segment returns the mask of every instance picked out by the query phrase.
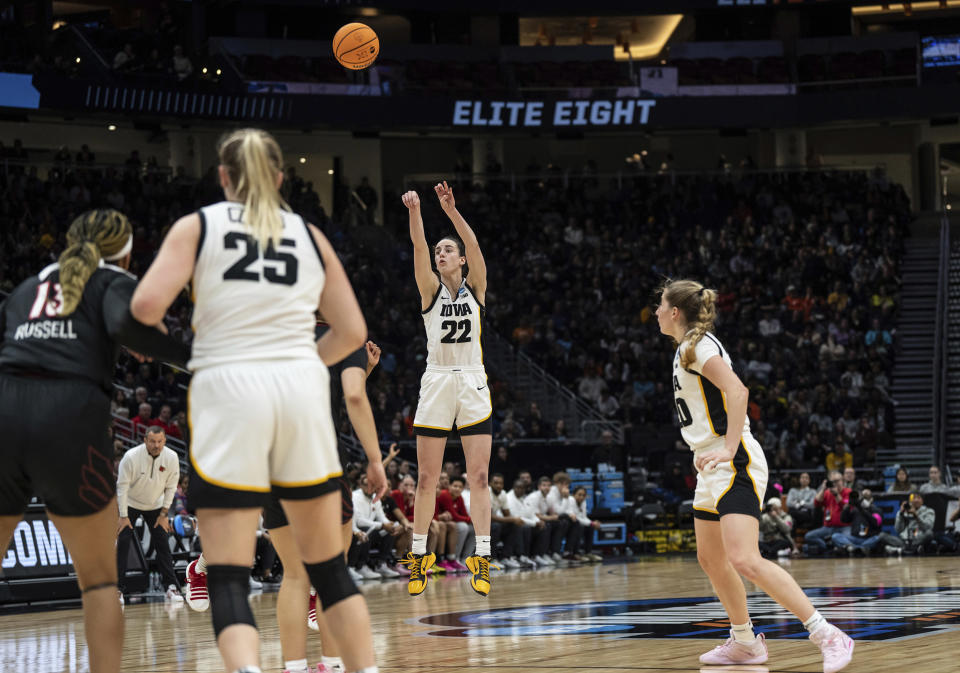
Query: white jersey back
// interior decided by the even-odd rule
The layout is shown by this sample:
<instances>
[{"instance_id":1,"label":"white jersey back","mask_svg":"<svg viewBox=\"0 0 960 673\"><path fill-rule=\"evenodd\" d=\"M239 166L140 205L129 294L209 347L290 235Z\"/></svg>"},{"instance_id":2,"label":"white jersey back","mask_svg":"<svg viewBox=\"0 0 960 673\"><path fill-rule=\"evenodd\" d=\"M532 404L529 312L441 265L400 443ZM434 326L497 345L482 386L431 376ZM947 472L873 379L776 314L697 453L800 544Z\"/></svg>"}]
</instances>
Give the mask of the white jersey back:
<instances>
[{"instance_id":1,"label":"white jersey back","mask_svg":"<svg viewBox=\"0 0 960 673\"><path fill-rule=\"evenodd\" d=\"M226 201L200 209L201 235L192 283L195 307L192 322L195 335L189 367L193 370L240 361L303 359L318 359L314 336L315 314L324 285L325 274L319 250L306 224L300 216L282 210L283 228L280 245L263 251L257 240L250 236L241 221L244 205Z\"/></svg>"},{"instance_id":2,"label":"white jersey back","mask_svg":"<svg viewBox=\"0 0 960 673\"><path fill-rule=\"evenodd\" d=\"M680 347L675 354L673 369L673 384L682 437L692 450L700 449L713 443L716 439L725 435L727 430L727 415L725 399L721 390L702 375L702 368L710 358L717 355L721 356L728 366L732 366L731 359L716 337L710 333L706 333L696 346L696 358L686 370L680 366ZM744 422L742 435L750 436L749 417ZM688 345L684 344L682 348L686 349Z\"/></svg>"},{"instance_id":3,"label":"white jersey back","mask_svg":"<svg viewBox=\"0 0 960 673\"><path fill-rule=\"evenodd\" d=\"M422 314L425 326L427 339L427 366L440 367L483 368L481 339L482 319L485 309L477 300L472 289L463 279L456 296L452 296L447 287L441 282L430 306Z\"/></svg>"}]
</instances>

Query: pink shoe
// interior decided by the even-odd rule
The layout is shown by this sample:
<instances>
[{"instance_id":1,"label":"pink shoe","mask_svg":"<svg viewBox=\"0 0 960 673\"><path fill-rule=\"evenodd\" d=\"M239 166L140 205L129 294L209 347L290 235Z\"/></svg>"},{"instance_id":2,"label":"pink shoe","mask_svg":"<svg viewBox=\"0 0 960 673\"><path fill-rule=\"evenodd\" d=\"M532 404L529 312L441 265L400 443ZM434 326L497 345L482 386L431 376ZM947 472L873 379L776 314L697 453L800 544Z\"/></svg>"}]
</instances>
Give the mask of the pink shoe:
<instances>
[{"instance_id":1,"label":"pink shoe","mask_svg":"<svg viewBox=\"0 0 960 673\"><path fill-rule=\"evenodd\" d=\"M319 630L317 619L317 595L314 589L311 588L309 594L307 624L308 628L315 631Z\"/></svg>"},{"instance_id":2,"label":"pink shoe","mask_svg":"<svg viewBox=\"0 0 960 673\"><path fill-rule=\"evenodd\" d=\"M453 572L460 573L464 573L469 572L468 567L456 560L452 560L454 561L450 561L450 565Z\"/></svg>"},{"instance_id":3,"label":"pink shoe","mask_svg":"<svg viewBox=\"0 0 960 673\"><path fill-rule=\"evenodd\" d=\"M405 576L409 577L411 573L407 567L401 563L397 563L393 568L396 572L400 573L401 576Z\"/></svg>"},{"instance_id":4,"label":"pink shoe","mask_svg":"<svg viewBox=\"0 0 960 673\"><path fill-rule=\"evenodd\" d=\"M764 633L757 634L755 642L749 645L736 642L731 629L730 636L723 644L700 656L699 661L703 664L720 665L743 664L761 664L767 661L768 656Z\"/></svg>"},{"instance_id":5,"label":"pink shoe","mask_svg":"<svg viewBox=\"0 0 960 673\"><path fill-rule=\"evenodd\" d=\"M837 627L831 624L826 624L810 634L809 638L821 649L824 661L824 673L835 673L848 665L851 661L854 648L854 641Z\"/></svg>"},{"instance_id":6,"label":"pink shoe","mask_svg":"<svg viewBox=\"0 0 960 673\"><path fill-rule=\"evenodd\" d=\"M453 573L457 572L456 567L452 561L445 559L436 564L440 567L444 569L444 571Z\"/></svg>"},{"instance_id":7,"label":"pink shoe","mask_svg":"<svg viewBox=\"0 0 960 673\"><path fill-rule=\"evenodd\" d=\"M186 602L194 611L206 611L209 607L209 599L207 587L207 578L206 573L200 573L196 571L197 560L194 560L188 565L186 573Z\"/></svg>"}]
</instances>

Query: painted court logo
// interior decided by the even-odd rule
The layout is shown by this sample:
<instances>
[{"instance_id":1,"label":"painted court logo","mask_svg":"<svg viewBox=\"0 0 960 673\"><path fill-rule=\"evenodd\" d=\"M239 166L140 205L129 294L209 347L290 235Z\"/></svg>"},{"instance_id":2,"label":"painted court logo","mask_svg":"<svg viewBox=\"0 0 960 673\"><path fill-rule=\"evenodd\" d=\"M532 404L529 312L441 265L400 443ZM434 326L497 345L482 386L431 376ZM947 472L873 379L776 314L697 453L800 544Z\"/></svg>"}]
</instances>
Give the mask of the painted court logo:
<instances>
[{"instance_id":1,"label":"painted court logo","mask_svg":"<svg viewBox=\"0 0 960 673\"><path fill-rule=\"evenodd\" d=\"M712 597L694 597L559 604L440 614L414 620L414 625L430 627L423 635L455 637L578 635L597 635L618 638L686 638L717 639L726 636L730 626L720 602ZM960 630L960 589L950 588L856 587L809 588L805 591L822 615L857 640L895 641ZM799 639L807 637L807 633L796 619L764 594L754 594L747 599L755 631L766 633L767 638Z\"/></svg>"}]
</instances>

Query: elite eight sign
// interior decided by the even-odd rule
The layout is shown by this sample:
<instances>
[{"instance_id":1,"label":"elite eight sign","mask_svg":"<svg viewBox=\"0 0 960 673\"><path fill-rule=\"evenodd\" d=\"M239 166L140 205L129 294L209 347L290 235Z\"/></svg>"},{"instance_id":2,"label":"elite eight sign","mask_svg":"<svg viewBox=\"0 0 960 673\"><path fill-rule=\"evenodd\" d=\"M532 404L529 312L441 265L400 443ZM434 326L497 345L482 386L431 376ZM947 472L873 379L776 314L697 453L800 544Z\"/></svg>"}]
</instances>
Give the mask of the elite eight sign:
<instances>
[{"instance_id":1,"label":"elite eight sign","mask_svg":"<svg viewBox=\"0 0 960 673\"><path fill-rule=\"evenodd\" d=\"M656 100L624 98L612 100L506 101L480 100L458 100L454 102L452 124L456 126L485 127L602 127L644 125L649 123L651 111L656 105Z\"/></svg>"}]
</instances>

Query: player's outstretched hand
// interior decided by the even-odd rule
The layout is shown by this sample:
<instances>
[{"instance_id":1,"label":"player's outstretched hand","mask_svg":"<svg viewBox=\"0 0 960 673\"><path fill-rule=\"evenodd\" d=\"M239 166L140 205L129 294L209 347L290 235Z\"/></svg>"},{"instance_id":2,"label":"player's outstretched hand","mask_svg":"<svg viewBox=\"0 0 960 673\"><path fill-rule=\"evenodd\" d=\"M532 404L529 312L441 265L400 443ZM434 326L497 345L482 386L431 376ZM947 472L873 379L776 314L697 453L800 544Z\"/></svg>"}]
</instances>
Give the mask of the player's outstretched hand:
<instances>
[{"instance_id":1,"label":"player's outstretched hand","mask_svg":"<svg viewBox=\"0 0 960 673\"><path fill-rule=\"evenodd\" d=\"M403 204L409 209L412 210L419 209L420 205L419 195L414 191L408 191L401 196Z\"/></svg>"},{"instance_id":2,"label":"player's outstretched hand","mask_svg":"<svg viewBox=\"0 0 960 673\"><path fill-rule=\"evenodd\" d=\"M446 181L437 184L434 189L440 201L440 205L445 212L451 212L455 207L455 201L452 188L448 186Z\"/></svg>"},{"instance_id":3,"label":"player's outstretched hand","mask_svg":"<svg viewBox=\"0 0 960 673\"><path fill-rule=\"evenodd\" d=\"M368 481L373 489L373 502L378 501L386 492L388 484L384 468L382 462L378 461L369 463L366 472Z\"/></svg>"}]
</instances>

